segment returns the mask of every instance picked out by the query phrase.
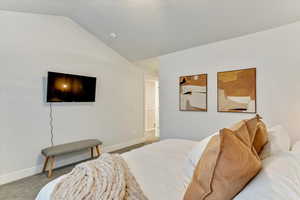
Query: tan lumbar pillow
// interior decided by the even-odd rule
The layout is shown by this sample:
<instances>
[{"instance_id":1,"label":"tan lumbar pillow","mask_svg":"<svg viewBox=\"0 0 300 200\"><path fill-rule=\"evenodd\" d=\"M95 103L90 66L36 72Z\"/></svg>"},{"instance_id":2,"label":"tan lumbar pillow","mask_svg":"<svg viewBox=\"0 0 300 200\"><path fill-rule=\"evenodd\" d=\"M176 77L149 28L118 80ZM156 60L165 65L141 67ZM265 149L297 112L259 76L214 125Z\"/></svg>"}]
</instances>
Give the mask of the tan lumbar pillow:
<instances>
[{"instance_id":1,"label":"tan lumbar pillow","mask_svg":"<svg viewBox=\"0 0 300 200\"><path fill-rule=\"evenodd\" d=\"M247 142L249 142L249 145L252 145L254 140L257 129L258 120L259 120L257 116L255 117L250 119L244 120L242 120L230 127L229 129L233 131L233 132L237 132L242 127L246 128L249 131L244 131L239 133L239 134L236 133L238 137L240 134L244 134L243 137L243 138L248 137Z\"/></svg>"},{"instance_id":2,"label":"tan lumbar pillow","mask_svg":"<svg viewBox=\"0 0 300 200\"><path fill-rule=\"evenodd\" d=\"M254 147L258 155L259 155L268 141L268 134L266 126L259 115L256 115L254 118L243 120L235 124L229 128L231 130L235 132L239 129L240 129L245 123L248 130L248 132L242 132L240 133L238 134L236 133L238 137L243 138L247 138L247 141L250 141L250 145ZM246 134L241 137L241 135L240 134Z\"/></svg>"},{"instance_id":3,"label":"tan lumbar pillow","mask_svg":"<svg viewBox=\"0 0 300 200\"><path fill-rule=\"evenodd\" d=\"M257 175L261 168L261 162L254 148L246 142L248 140L243 137L242 139L236 135L247 135L247 133L242 134L243 131L247 131L246 124L244 123L235 131L228 129L221 130L219 135L212 138L203 153L201 158L196 167L193 178L184 196L184 200L230 200L240 192L248 183L251 179Z\"/></svg>"},{"instance_id":4,"label":"tan lumbar pillow","mask_svg":"<svg viewBox=\"0 0 300 200\"><path fill-rule=\"evenodd\" d=\"M260 120L257 125L257 129L253 143L253 147L254 147L259 156L265 146L268 142L268 134L266 125Z\"/></svg>"}]
</instances>

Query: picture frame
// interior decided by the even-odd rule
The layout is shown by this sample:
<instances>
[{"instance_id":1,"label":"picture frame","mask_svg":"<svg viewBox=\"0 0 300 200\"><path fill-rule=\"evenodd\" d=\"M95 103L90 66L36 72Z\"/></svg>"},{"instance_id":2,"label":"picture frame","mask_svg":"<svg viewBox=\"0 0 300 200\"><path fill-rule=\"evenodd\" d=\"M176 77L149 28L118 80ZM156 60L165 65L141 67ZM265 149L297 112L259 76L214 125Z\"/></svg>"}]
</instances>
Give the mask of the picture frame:
<instances>
[{"instance_id":1,"label":"picture frame","mask_svg":"<svg viewBox=\"0 0 300 200\"><path fill-rule=\"evenodd\" d=\"M198 111L207 112L207 106L208 100L207 102L208 97L207 96L208 92L207 83L207 79L208 75L206 74L199 74L195 75L181 76L179 79L179 110L182 111Z\"/></svg>"},{"instance_id":2,"label":"picture frame","mask_svg":"<svg viewBox=\"0 0 300 200\"><path fill-rule=\"evenodd\" d=\"M256 68L248 68L242 69L227 71L219 72L217 74L217 108L218 112L244 113L253 113L251 114L257 113L257 104L256 81Z\"/></svg>"}]
</instances>

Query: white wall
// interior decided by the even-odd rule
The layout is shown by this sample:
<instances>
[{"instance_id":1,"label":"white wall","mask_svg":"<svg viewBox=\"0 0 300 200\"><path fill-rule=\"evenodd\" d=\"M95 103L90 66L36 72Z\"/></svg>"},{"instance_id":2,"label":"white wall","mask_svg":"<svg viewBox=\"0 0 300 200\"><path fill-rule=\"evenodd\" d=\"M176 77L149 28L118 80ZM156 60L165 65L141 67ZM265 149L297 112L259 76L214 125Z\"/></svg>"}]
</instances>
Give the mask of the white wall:
<instances>
[{"instance_id":1,"label":"white wall","mask_svg":"<svg viewBox=\"0 0 300 200\"><path fill-rule=\"evenodd\" d=\"M38 15L0 11L0 70L0 160L0 184L28 175L39 172L43 159L40 153L41 149L50 145L49 121L49 105L44 102L45 91L44 84L48 70L94 76L98 77L96 103L66 103L53 105L54 113L54 124L55 144L70 142L83 139L97 138L103 141L106 147L118 147L123 144L129 144L139 141L143 136L144 122L143 97L143 72L137 68L68 18L54 16ZM77 159L82 159L84 155L75 155Z\"/></svg>"},{"instance_id":2,"label":"white wall","mask_svg":"<svg viewBox=\"0 0 300 200\"><path fill-rule=\"evenodd\" d=\"M144 70L148 77L145 78L152 80L153 79L158 79L159 73L159 66L160 68L159 58L152 58L148 59L136 61L133 63L142 69Z\"/></svg>"},{"instance_id":3,"label":"white wall","mask_svg":"<svg viewBox=\"0 0 300 200\"><path fill-rule=\"evenodd\" d=\"M247 118L253 116L248 114L226 113L217 113L217 72L222 71L252 67L257 67L257 100L258 112L262 115L269 126L277 124L283 124L289 131L294 141L300 139L300 29L300 22L266 31L238 38L198 47L174 53L160 57L160 90L161 136L164 138L170 138L177 137L181 138L200 139L224 127L228 126L241 119ZM197 74L200 73L208 73L208 112L180 112L178 108L179 100L179 76L184 75Z\"/></svg>"}]
</instances>

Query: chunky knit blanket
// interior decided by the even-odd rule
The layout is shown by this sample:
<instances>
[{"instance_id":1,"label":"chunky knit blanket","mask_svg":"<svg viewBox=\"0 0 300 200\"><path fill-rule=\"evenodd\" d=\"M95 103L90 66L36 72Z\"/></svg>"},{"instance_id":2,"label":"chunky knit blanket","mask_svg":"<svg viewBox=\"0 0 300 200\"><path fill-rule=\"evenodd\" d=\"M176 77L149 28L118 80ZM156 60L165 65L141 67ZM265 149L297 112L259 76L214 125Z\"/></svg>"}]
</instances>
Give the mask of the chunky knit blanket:
<instances>
[{"instance_id":1,"label":"chunky knit blanket","mask_svg":"<svg viewBox=\"0 0 300 200\"><path fill-rule=\"evenodd\" d=\"M132 173L130 171L127 164L120 155L103 154L96 160L87 162L78 165L57 184L51 196L51 200L147 200L147 199Z\"/></svg>"}]
</instances>

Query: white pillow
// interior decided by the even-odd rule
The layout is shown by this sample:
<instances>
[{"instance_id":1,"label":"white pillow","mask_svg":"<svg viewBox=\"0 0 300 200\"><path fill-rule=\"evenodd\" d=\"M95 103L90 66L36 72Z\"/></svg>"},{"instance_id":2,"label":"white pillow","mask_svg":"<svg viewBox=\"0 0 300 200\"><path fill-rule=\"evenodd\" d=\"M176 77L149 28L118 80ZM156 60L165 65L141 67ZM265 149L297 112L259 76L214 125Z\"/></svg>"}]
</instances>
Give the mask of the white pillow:
<instances>
[{"instance_id":1,"label":"white pillow","mask_svg":"<svg viewBox=\"0 0 300 200\"><path fill-rule=\"evenodd\" d=\"M185 173L184 182L187 187L193 176L193 174L198 162L200 159L202 155L202 154L211 138L215 135L219 134L219 132L217 132L212 135L205 138L197 143L189 153L186 160L184 168Z\"/></svg>"},{"instance_id":2,"label":"white pillow","mask_svg":"<svg viewBox=\"0 0 300 200\"><path fill-rule=\"evenodd\" d=\"M212 135L205 138L199 142L197 144L188 155L188 158L194 166L196 166L200 159L202 155L202 154L206 147L212 137L220 133L218 132L217 132Z\"/></svg>"},{"instance_id":3,"label":"white pillow","mask_svg":"<svg viewBox=\"0 0 300 200\"><path fill-rule=\"evenodd\" d=\"M283 126L279 125L278 125L268 129L268 142L265 146L263 150L260 155L261 159L264 159L272 155L278 154L279 152L290 151L291 143L289 135L287 131Z\"/></svg>"},{"instance_id":4,"label":"white pillow","mask_svg":"<svg viewBox=\"0 0 300 200\"><path fill-rule=\"evenodd\" d=\"M300 194L299 190L300 186L300 156L291 152L282 152L271 156L264 160L263 161L263 167L260 173L233 199L236 200L286 200L300 200Z\"/></svg>"}]
</instances>

